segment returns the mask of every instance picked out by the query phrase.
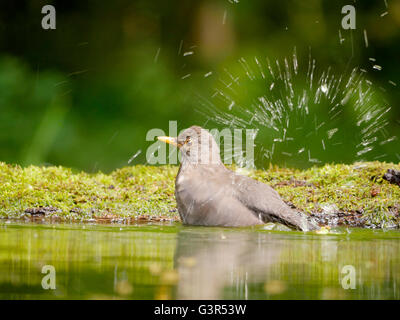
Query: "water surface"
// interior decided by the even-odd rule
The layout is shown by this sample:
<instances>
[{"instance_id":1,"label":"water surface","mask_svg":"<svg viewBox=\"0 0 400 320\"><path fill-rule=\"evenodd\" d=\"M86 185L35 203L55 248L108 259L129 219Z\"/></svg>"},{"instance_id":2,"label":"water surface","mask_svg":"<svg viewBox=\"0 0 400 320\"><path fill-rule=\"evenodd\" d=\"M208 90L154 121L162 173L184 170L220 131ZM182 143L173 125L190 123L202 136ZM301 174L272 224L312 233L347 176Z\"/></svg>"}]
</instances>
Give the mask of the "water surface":
<instances>
[{"instance_id":1,"label":"water surface","mask_svg":"<svg viewBox=\"0 0 400 320\"><path fill-rule=\"evenodd\" d=\"M185 227L178 224L114 225L20 223L2 220L0 224L0 299L400 299L400 231L393 231L350 229L336 229L336 233L326 234L269 231L262 228L221 228ZM56 290L42 288L42 268L46 265L54 266L56 274ZM355 284L355 289L347 288L350 284Z\"/></svg>"}]
</instances>

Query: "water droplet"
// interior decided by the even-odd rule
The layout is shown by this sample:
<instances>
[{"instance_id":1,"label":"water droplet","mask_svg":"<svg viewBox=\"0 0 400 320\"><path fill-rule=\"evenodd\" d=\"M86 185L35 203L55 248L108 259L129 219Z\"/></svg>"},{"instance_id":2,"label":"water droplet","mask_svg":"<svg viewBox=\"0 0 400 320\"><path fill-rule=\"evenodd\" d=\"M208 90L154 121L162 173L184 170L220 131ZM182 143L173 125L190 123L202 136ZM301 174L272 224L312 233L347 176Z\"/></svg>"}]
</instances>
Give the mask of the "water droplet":
<instances>
[{"instance_id":1,"label":"water droplet","mask_svg":"<svg viewBox=\"0 0 400 320\"><path fill-rule=\"evenodd\" d=\"M328 135L328 139L331 139L334 134L338 131L338 128L333 128L335 129L328 130L327 133Z\"/></svg>"}]
</instances>

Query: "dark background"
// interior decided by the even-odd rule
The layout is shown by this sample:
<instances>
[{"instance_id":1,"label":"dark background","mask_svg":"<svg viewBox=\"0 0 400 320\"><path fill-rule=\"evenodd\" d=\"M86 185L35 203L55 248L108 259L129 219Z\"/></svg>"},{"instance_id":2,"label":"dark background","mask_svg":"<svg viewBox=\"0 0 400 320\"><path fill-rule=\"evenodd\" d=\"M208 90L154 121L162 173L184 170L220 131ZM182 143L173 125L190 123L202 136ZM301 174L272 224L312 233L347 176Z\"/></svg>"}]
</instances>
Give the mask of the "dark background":
<instances>
[{"instance_id":1,"label":"dark background","mask_svg":"<svg viewBox=\"0 0 400 320\"><path fill-rule=\"evenodd\" d=\"M210 97L224 70L235 70L240 57L268 57L273 60L291 56L295 47L299 64L307 64L310 50L321 68L331 67L340 75L357 66L365 69L382 104L390 106L388 136L400 135L399 79L400 69L400 0L387 0L387 9L384 0L364 1L293 0L289 1L186 1L145 0L87 1L70 0L66 1L20 1L2 0L0 4L0 161L25 165L62 165L91 172L99 170L108 171L128 164L128 160L141 149L140 154L130 164L146 163L146 148L152 143L145 140L146 132L152 128L160 128L168 132L168 120L177 120L180 129L196 124L205 126L209 129L216 127L202 112L198 97ZM376 149L375 153L365 156L362 160L372 160L384 154L379 160L399 162L399 140ZM355 5L357 12L357 29L352 31L341 29L341 7L347 4ZM57 30L43 30L41 26L41 7L46 4L54 5L57 11ZM322 162L351 162L356 160L348 149L337 150L333 149L321 155ZM294 159L289 163L279 158L275 162L281 165L306 166L313 164ZM266 166L270 161L261 157L257 161L258 166ZM372 69L371 56L383 70ZM363 30L367 30L369 46L365 47ZM344 40L339 42L339 29ZM183 56L191 50L195 54ZM211 70L213 75L204 77ZM269 148L267 140L263 147Z\"/></svg>"}]
</instances>

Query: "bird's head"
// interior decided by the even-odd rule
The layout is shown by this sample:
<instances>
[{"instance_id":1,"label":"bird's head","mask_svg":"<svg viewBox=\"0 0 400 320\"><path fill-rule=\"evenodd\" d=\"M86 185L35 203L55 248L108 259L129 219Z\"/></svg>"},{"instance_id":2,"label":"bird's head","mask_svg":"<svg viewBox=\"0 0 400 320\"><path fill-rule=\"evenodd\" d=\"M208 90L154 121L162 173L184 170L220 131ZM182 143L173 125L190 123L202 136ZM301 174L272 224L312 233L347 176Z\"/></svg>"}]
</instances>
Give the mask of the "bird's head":
<instances>
[{"instance_id":1,"label":"bird's head","mask_svg":"<svg viewBox=\"0 0 400 320\"><path fill-rule=\"evenodd\" d=\"M179 134L178 137L170 137L162 136L158 137L158 140L171 144L179 148L182 156L182 162L197 164L221 164L220 154L220 150L213 136L206 130L198 126L192 126Z\"/></svg>"}]
</instances>

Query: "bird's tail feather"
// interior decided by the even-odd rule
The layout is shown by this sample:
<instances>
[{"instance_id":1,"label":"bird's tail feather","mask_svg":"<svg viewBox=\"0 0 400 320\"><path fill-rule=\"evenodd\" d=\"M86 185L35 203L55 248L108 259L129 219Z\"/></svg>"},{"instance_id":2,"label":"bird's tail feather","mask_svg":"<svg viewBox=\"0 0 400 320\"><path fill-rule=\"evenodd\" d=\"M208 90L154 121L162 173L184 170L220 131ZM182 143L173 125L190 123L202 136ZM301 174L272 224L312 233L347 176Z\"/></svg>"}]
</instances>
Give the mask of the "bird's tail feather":
<instances>
[{"instance_id":1,"label":"bird's tail feather","mask_svg":"<svg viewBox=\"0 0 400 320\"><path fill-rule=\"evenodd\" d=\"M281 210L277 210L278 214L276 214L272 217L268 217L274 222L278 222L292 228L302 231L309 231L316 230L320 229L319 225L311 218L306 216L304 213L298 212L290 208L284 203L280 209Z\"/></svg>"}]
</instances>

